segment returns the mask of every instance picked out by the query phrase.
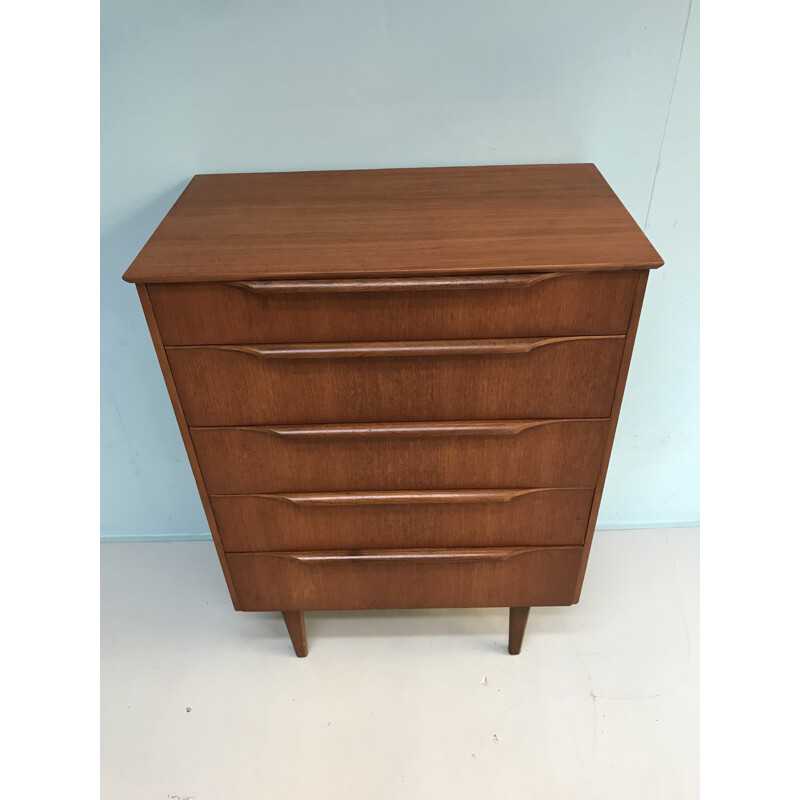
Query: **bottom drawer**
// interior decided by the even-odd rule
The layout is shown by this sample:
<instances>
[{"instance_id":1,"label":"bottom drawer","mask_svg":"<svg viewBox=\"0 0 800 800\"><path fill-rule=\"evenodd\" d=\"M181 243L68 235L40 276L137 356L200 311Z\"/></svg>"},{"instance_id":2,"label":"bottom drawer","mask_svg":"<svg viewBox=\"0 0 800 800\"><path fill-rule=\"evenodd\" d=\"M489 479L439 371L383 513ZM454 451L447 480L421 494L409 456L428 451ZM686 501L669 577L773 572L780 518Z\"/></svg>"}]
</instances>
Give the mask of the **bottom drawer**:
<instances>
[{"instance_id":1,"label":"bottom drawer","mask_svg":"<svg viewBox=\"0 0 800 800\"><path fill-rule=\"evenodd\" d=\"M375 609L382 608L439 608L568 605L572 603L583 547L523 548L522 547L449 550L389 550L244 553L228 553L227 560L241 609L246 611Z\"/></svg>"}]
</instances>

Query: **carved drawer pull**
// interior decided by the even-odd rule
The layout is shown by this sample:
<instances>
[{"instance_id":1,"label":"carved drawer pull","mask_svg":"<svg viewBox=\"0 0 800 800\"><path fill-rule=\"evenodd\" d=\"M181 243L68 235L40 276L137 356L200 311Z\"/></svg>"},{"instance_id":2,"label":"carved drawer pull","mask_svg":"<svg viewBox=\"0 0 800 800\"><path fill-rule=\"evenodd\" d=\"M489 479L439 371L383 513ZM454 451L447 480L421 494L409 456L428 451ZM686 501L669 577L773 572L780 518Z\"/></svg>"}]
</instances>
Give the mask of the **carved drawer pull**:
<instances>
[{"instance_id":1,"label":"carved drawer pull","mask_svg":"<svg viewBox=\"0 0 800 800\"><path fill-rule=\"evenodd\" d=\"M252 496L287 502L299 506L327 506L425 504L505 503L520 497L534 493L560 491L556 488L535 488L527 489L418 491L345 492L295 493L260 493ZM222 497L239 495L215 495Z\"/></svg>"},{"instance_id":2,"label":"carved drawer pull","mask_svg":"<svg viewBox=\"0 0 800 800\"><path fill-rule=\"evenodd\" d=\"M296 552L276 552L268 554L271 556L290 559L308 564L333 564L339 562L408 562L437 564L470 561L504 561L538 549L529 547L506 547L504 548L443 549L423 549L403 551L391 550L345 551ZM547 548L553 550L560 548Z\"/></svg>"},{"instance_id":3,"label":"carved drawer pull","mask_svg":"<svg viewBox=\"0 0 800 800\"><path fill-rule=\"evenodd\" d=\"M482 289L500 289L512 287L527 287L543 281L564 276L558 273L535 273L483 276L412 278L317 280L236 281L226 284L255 294L336 292L341 293L368 292Z\"/></svg>"},{"instance_id":4,"label":"carved drawer pull","mask_svg":"<svg viewBox=\"0 0 800 800\"><path fill-rule=\"evenodd\" d=\"M233 430L265 434L287 439L317 440L351 438L422 438L452 436L503 436L516 435L533 428L554 425L605 421L604 418L570 418L565 419L512 420L502 421L465 421L410 423L369 423L259 426L199 426L193 429L198 431Z\"/></svg>"},{"instance_id":5,"label":"carved drawer pull","mask_svg":"<svg viewBox=\"0 0 800 800\"><path fill-rule=\"evenodd\" d=\"M604 336L541 337L535 338L483 339L397 342L331 343L264 345L222 345L176 346L166 348L170 350L226 350L265 359L312 358L418 357L526 354L537 348L565 342L584 340L625 339L623 335Z\"/></svg>"}]
</instances>

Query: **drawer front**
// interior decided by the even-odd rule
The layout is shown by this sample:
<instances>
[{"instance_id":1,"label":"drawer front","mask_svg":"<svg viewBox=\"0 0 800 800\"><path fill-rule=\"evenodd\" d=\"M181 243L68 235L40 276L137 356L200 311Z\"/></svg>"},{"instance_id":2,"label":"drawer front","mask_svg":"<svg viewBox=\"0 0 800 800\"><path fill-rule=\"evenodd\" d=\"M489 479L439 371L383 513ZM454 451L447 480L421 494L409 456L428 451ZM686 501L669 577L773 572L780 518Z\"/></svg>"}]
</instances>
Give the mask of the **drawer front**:
<instances>
[{"instance_id":1,"label":"drawer front","mask_svg":"<svg viewBox=\"0 0 800 800\"><path fill-rule=\"evenodd\" d=\"M151 284L148 289L165 344L206 344L263 342L360 341L519 337L626 333L638 276L637 272L575 274L539 274L477 277L324 281L281 281L193 284Z\"/></svg>"},{"instance_id":2,"label":"drawer front","mask_svg":"<svg viewBox=\"0 0 800 800\"><path fill-rule=\"evenodd\" d=\"M548 417L605 417L610 414L625 336L425 342L264 346L231 345L168 348L167 352L184 411L191 426L241 425L283 423L411 421Z\"/></svg>"},{"instance_id":3,"label":"drawer front","mask_svg":"<svg viewBox=\"0 0 800 800\"><path fill-rule=\"evenodd\" d=\"M434 608L568 605L572 603L583 547L557 548L489 548L458 550L360 551L341 551L229 554L227 560L242 610L258 611L279 610L327 610L397 608Z\"/></svg>"},{"instance_id":4,"label":"drawer front","mask_svg":"<svg viewBox=\"0 0 800 800\"><path fill-rule=\"evenodd\" d=\"M251 494L281 492L320 492L374 490L471 489L533 487L583 487L596 485L609 430L607 419L529 420L445 423L366 424L221 428L192 428L191 436L209 494Z\"/></svg>"},{"instance_id":5,"label":"drawer front","mask_svg":"<svg viewBox=\"0 0 800 800\"><path fill-rule=\"evenodd\" d=\"M442 491L249 495L211 497L215 516L225 550L229 552L292 550L478 547L562 545L583 545L594 490L590 488L564 489L495 490L448 492Z\"/></svg>"}]
</instances>

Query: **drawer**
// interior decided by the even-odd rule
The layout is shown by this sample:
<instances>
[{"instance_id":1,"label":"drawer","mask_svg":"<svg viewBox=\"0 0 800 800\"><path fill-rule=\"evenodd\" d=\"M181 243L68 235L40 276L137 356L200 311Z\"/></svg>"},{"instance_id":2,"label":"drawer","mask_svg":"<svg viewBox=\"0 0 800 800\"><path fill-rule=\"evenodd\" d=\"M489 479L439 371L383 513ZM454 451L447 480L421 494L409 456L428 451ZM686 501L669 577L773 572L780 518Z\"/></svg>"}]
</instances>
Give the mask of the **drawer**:
<instances>
[{"instance_id":1,"label":"drawer","mask_svg":"<svg viewBox=\"0 0 800 800\"><path fill-rule=\"evenodd\" d=\"M409 423L213 428L192 428L191 436L209 494L251 494L281 492L319 492L373 490L471 489L532 487L583 487L596 485L609 432L608 419L564 419L467 422Z\"/></svg>"},{"instance_id":2,"label":"drawer","mask_svg":"<svg viewBox=\"0 0 800 800\"><path fill-rule=\"evenodd\" d=\"M480 547L497 546L583 545L594 491L590 488L549 489L391 492L309 493L213 496L211 500L223 545L227 552L283 550Z\"/></svg>"},{"instance_id":3,"label":"drawer","mask_svg":"<svg viewBox=\"0 0 800 800\"><path fill-rule=\"evenodd\" d=\"M556 273L445 278L308 281L263 281L193 284L149 284L148 290L165 344L197 344L323 341L327 342L516 337L626 333L638 276L635 272L569 274Z\"/></svg>"},{"instance_id":4,"label":"drawer","mask_svg":"<svg viewBox=\"0 0 800 800\"><path fill-rule=\"evenodd\" d=\"M279 610L325 610L399 608L434 608L568 605L572 603L583 547L559 547L555 548L480 548L457 550L375 550L228 554L227 561L242 610L258 611Z\"/></svg>"},{"instance_id":5,"label":"drawer","mask_svg":"<svg viewBox=\"0 0 800 800\"><path fill-rule=\"evenodd\" d=\"M610 413L624 345L625 336L519 339L283 345L240 345L169 347L166 351L189 426L214 426L282 423L415 421L547 417L607 417Z\"/></svg>"}]
</instances>

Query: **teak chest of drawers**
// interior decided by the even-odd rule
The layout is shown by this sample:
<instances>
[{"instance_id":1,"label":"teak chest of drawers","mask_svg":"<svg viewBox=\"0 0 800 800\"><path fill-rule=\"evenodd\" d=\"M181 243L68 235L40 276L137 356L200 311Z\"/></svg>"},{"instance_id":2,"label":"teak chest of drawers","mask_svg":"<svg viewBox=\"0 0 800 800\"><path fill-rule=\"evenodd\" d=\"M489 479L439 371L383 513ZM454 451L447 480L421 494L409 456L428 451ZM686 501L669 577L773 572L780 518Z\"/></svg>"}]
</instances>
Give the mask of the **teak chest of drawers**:
<instances>
[{"instance_id":1,"label":"teak chest of drawers","mask_svg":"<svg viewBox=\"0 0 800 800\"><path fill-rule=\"evenodd\" d=\"M235 609L283 612L297 656L307 655L304 610L506 606L510 608L509 653L519 653L530 606L573 604L579 599L649 269L663 262L593 164L576 164L195 176L124 276L137 287Z\"/></svg>"}]
</instances>

